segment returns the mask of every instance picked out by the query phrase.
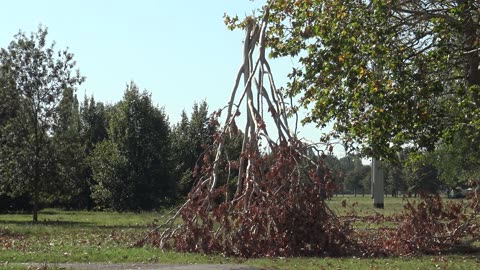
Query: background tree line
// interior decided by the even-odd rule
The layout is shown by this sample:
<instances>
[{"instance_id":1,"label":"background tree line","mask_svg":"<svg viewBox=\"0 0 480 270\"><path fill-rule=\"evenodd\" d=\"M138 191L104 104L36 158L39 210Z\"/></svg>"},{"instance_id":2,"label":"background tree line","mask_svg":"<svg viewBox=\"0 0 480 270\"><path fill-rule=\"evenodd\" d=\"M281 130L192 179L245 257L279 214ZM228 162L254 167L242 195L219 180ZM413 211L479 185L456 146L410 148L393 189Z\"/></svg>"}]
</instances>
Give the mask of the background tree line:
<instances>
[{"instance_id":1,"label":"background tree line","mask_svg":"<svg viewBox=\"0 0 480 270\"><path fill-rule=\"evenodd\" d=\"M192 186L195 167L203 162L199 157L211 142L216 129L211 123L206 102L194 103L190 117L184 112L179 123L171 124L163 108L154 104L148 91L141 91L133 81L126 86L122 100L114 104L105 104L95 101L94 97L85 97L81 103L74 91L85 80L75 68L75 62L71 53L66 50L55 51L54 44L46 44L47 29L42 27L30 35L20 32L7 48L2 48L0 52L0 210L14 210L32 207L35 221L39 207L45 205L73 208L127 210L148 210L170 204L185 196ZM394 194L398 193L437 192L443 188L464 185L467 180L478 178L478 136L475 126L469 128L447 129L444 136L436 141L433 148L416 148L411 152L400 147L388 150L389 162L386 166L387 192ZM340 159L329 155L324 161L336 174L339 192L357 194L369 193L369 166L363 165L359 155L349 155ZM240 140L232 137L227 148L231 149L231 154L239 154ZM407 139L399 141L398 146Z\"/></svg>"},{"instance_id":2,"label":"background tree line","mask_svg":"<svg viewBox=\"0 0 480 270\"><path fill-rule=\"evenodd\" d=\"M1 173L1 210L15 210L30 207L35 191L40 195L36 204L70 208L128 210L148 210L171 204L186 195L193 183L193 171L198 160L216 129L210 123L207 102L194 103L190 117L183 111L180 123L171 125L163 109L153 104L150 95L147 91L140 91L137 85L132 82L126 86L123 99L114 104L105 104L87 96L80 103L72 88L66 88L58 96L59 101L50 119L52 128L44 131L45 147L49 147L47 152L40 157L49 165L42 167L42 185L35 187L30 183L21 184L20 176L23 162L28 162L29 155L21 156L12 153L29 150L23 144L13 145L23 133L29 134L30 130L23 131L11 126L10 135L6 133L12 120L19 121L27 115L16 115L14 120L2 117L2 146ZM14 107L8 109L15 111Z\"/></svg>"},{"instance_id":3,"label":"background tree line","mask_svg":"<svg viewBox=\"0 0 480 270\"><path fill-rule=\"evenodd\" d=\"M85 80L76 69L73 55L66 50L56 51L53 44L46 43L47 29L41 27L29 36L20 32L7 48L0 50L0 211L33 208L35 222L39 207L45 205L72 208L127 210L149 210L170 204L186 195L193 183L193 172L198 159L211 140L216 128L210 124L207 102L194 103L191 115L183 113L180 123L171 125L164 109L152 103L151 95L146 90L141 91L134 81L127 85L122 100L114 104L105 104L87 96L80 102L74 90Z\"/></svg>"},{"instance_id":4,"label":"background tree line","mask_svg":"<svg viewBox=\"0 0 480 270\"><path fill-rule=\"evenodd\" d=\"M433 156L437 156L437 152L426 154L416 154L410 153L408 148L398 154L397 160L383 163L382 166L385 184L385 194L396 197L399 196L415 196L420 193L441 193L457 186L466 186L466 181L452 182L447 179L441 178L438 172L441 167L441 162L434 162ZM347 154L346 156L339 158L329 155L327 164L336 174L335 180L339 194L349 194L365 196L366 195L371 196L371 166L366 164L358 154Z\"/></svg>"}]
</instances>

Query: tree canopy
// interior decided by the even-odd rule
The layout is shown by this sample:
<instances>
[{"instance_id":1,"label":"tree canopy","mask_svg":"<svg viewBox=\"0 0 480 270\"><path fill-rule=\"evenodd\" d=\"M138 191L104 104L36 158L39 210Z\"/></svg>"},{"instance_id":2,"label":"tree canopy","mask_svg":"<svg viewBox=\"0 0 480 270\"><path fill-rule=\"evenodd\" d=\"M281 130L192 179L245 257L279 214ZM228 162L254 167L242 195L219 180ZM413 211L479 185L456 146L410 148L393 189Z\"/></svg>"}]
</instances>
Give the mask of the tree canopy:
<instances>
[{"instance_id":1,"label":"tree canopy","mask_svg":"<svg viewBox=\"0 0 480 270\"><path fill-rule=\"evenodd\" d=\"M269 17L268 45L271 49L271 57L293 56L298 58L299 67L292 70L287 90L289 95L299 96L301 104L311 112L303 121L315 123L322 128L333 121L333 136L340 137L351 146L359 148L366 155L394 157L404 144L410 144L417 149L431 150L439 139L448 137L460 129L470 128L469 132L476 133L479 127L480 83L480 3L475 0L444 0L440 1L394 0L357 1L343 0L278 0L267 2ZM236 24L236 18L226 22Z\"/></svg>"},{"instance_id":2,"label":"tree canopy","mask_svg":"<svg viewBox=\"0 0 480 270\"><path fill-rule=\"evenodd\" d=\"M190 119L184 111L182 113L180 122L172 128L172 145L173 151L172 153L175 164L175 168L174 172L177 180L178 192L180 195L185 196L189 193L194 183L193 175L196 166L201 166L201 156L213 142L213 135L215 132L215 126L211 125L206 101L199 103L193 103Z\"/></svg>"},{"instance_id":3,"label":"tree canopy","mask_svg":"<svg viewBox=\"0 0 480 270\"><path fill-rule=\"evenodd\" d=\"M124 94L123 100L114 106L108 128L108 139L97 144L90 158L90 164L92 168L94 184L92 195L100 207L111 208L118 210L137 210L157 208L163 203L174 197L175 185L172 176L170 129L167 117L162 109L152 105L151 96L146 92L140 92L139 88L132 82L127 87Z\"/></svg>"}]
</instances>

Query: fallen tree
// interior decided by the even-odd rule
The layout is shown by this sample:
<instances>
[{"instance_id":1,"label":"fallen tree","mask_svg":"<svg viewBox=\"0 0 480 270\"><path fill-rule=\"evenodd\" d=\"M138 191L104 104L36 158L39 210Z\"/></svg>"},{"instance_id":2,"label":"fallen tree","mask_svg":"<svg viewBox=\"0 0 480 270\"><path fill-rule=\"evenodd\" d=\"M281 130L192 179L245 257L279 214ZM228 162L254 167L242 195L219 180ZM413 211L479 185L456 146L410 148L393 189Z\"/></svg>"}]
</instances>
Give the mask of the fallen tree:
<instances>
[{"instance_id":1,"label":"fallen tree","mask_svg":"<svg viewBox=\"0 0 480 270\"><path fill-rule=\"evenodd\" d=\"M322 157L332 151L331 144L309 144L297 138L296 131L291 129L288 120L290 115L296 111L275 85L271 70L265 56L267 26L269 13L267 8L259 22L249 16L241 25L246 31L243 53L243 61L238 72L228 105L224 110L215 113L211 122L219 126L218 120L222 112L226 110L225 122L215 136L214 144L203 153L202 166L196 169L196 182L185 203L171 215L168 221L156 228L135 244L140 245L147 244L166 249L170 248L184 252L220 253L227 255L247 257L274 256L331 256L354 255L360 256L405 255L448 252L456 249L475 250L474 242L478 240L480 229L478 222L478 197L473 198L469 209L457 204L442 204L440 199L428 197L419 204L407 204L404 212L389 219L395 225L385 226L375 231L354 230L350 219L340 218L327 206L326 200L332 196L335 188L329 170L324 166ZM240 134L236 123L242 114L246 117L241 152L238 159L230 159L225 147L226 139ZM267 129L266 120L268 116L273 124L273 132ZM384 219L372 218L373 222Z\"/></svg>"},{"instance_id":2,"label":"fallen tree","mask_svg":"<svg viewBox=\"0 0 480 270\"><path fill-rule=\"evenodd\" d=\"M308 144L297 138L296 131L291 129L288 121L289 113L295 113L291 105L284 100L282 93L276 88L270 66L265 55L268 11L259 23L249 16L243 23L246 33L243 49L243 62L239 69L226 111L225 122L216 136L214 145L204 153L202 167L197 169L196 175L198 179L187 200L167 222L149 234L140 244L149 243L162 248L171 247L179 251L196 252L221 252L225 254L250 257L265 256L321 255L341 255L353 248L353 242L348 238L351 229L337 218L325 203L325 199L332 196L334 187L328 171L323 164L321 156L332 149L321 149L319 144ZM246 115L241 153L238 160L230 160L225 150L225 141L239 132L236 124L241 115ZM267 129L266 113L274 125L273 132ZM216 123L221 112L217 112L212 123ZM229 189L232 181L236 182L234 190ZM243 76L243 86L240 85Z\"/></svg>"}]
</instances>

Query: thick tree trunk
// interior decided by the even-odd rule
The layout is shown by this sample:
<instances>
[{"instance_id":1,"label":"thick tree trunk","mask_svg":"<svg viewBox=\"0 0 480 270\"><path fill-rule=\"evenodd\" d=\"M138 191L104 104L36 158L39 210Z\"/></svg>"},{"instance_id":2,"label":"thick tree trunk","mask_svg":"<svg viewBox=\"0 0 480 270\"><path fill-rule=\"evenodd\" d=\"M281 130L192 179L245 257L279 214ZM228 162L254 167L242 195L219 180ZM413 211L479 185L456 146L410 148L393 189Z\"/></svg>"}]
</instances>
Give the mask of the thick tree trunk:
<instances>
[{"instance_id":1,"label":"thick tree trunk","mask_svg":"<svg viewBox=\"0 0 480 270\"><path fill-rule=\"evenodd\" d=\"M377 208L384 208L384 178L383 171L381 167L381 163L378 159L372 158L372 192L374 203L374 207Z\"/></svg>"},{"instance_id":2,"label":"thick tree trunk","mask_svg":"<svg viewBox=\"0 0 480 270\"><path fill-rule=\"evenodd\" d=\"M480 86L480 48L478 45L478 41L480 37L478 26L479 21L472 12L474 12L475 8L473 3L465 0L460 0L459 3L461 5L467 5L463 14L462 26L464 37L464 50L465 74L468 86ZM477 90L472 92L474 102L475 102L477 108L480 107L480 95Z\"/></svg>"}]
</instances>

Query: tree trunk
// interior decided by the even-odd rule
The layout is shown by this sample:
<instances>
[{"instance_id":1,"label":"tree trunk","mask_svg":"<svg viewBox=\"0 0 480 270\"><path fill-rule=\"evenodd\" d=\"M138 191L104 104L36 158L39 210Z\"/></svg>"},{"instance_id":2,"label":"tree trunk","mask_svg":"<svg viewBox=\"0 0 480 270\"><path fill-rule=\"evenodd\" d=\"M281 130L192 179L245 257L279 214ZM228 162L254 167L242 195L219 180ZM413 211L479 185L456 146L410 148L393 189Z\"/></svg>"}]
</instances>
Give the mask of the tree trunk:
<instances>
[{"instance_id":1,"label":"tree trunk","mask_svg":"<svg viewBox=\"0 0 480 270\"><path fill-rule=\"evenodd\" d=\"M34 168L34 179L33 188L34 186L33 195L33 223L37 223L38 221L38 211L39 205L38 207L39 195L39 187L40 173L38 161L38 158L36 158Z\"/></svg>"},{"instance_id":2,"label":"tree trunk","mask_svg":"<svg viewBox=\"0 0 480 270\"><path fill-rule=\"evenodd\" d=\"M34 192L33 207L33 223L37 223L38 221L38 192L36 191Z\"/></svg>"},{"instance_id":3,"label":"tree trunk","mask_svg":"<svg viewBox=\"0 0 480 270\"><path fill-rule=\"evenodd\" d=\"M35 111L35 117L34 122L35 120L34 133L35 138L34 143L34 167L33 190L33 223L37 223L38 221L38 205L39 195L40 173L40 166L39 162L40 158L40 141L39 128L37 118L38 120L38 115Z\"/></svg>"},{"instance_id":4,"label":"tree trunk","mask_svg":"<svg viewBox=\"0 0 480 270\"><path fill-rule=\"evenodd\" d=\"M463 52L465 64L465 76L469 86L480 86L480 71L479 67L480 63L480 54L478 46L478 33L477 35L479 21L478 20L473 13L475 9L473 2L475 1L470 2L465 0L458 0L459 5L467 5L463 13L462 29L464 36L464 52ZM472 95L476 108L480 107L480 96L478 91L472 91Z\"/></svg>"},{"instance_id":5,"label":"tree trunk","mask_svg":"<svg viewBox=\"0 0 480 270\"><path fill-rule=\"evenodd\" d=\"M383 209L384 207L384 198L385 194L384 189L384 180L383 169L382 169L380 160L378 160L374 158L372 158L372 187L374 206L375 208L379 208Z\"/></svg>"}]
</instances>

